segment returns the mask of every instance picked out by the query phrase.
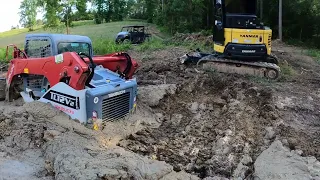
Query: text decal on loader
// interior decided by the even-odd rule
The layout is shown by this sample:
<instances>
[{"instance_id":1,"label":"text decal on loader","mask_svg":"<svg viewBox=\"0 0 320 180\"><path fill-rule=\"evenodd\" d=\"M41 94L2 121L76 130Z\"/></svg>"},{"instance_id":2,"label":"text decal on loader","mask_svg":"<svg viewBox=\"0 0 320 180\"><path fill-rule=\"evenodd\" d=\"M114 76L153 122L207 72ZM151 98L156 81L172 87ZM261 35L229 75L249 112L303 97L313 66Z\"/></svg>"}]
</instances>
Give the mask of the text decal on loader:
<instances>
[{"instance_id":1,"label":"text decal on loader","mask_svg":"<svg viewBox=\"0 0 320 180\"><path fill-rule=\"evenodd\" d=\"M51 90L44 96L44 98L49 100L60 104L74 109L80 109L79 97L76 97L72 96L59 92Z\"/></svg>"}]
</instances>

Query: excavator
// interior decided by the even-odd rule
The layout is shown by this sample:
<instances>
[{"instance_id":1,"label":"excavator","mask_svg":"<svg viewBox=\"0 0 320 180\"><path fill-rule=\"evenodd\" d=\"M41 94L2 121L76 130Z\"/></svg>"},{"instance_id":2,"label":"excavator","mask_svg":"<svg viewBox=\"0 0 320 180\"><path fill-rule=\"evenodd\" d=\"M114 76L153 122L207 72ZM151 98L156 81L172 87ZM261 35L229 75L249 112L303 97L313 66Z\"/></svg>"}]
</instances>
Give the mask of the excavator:
<instances>
[{"instance_id":1,"label":"excavator","mask_svg":"<svg viewBox=\"0 0 320 180\"><path fill-rule=\"evenodd\" d=\"M257 0L214 0L214 17L213 40L213 53L208 53L202 52L198 49L194 52L186 54L178 58L182 64L196 64L198 68L202 63L202 69L209 70L215 70L219 72L243 74L257 76L273 80L277 79L280 75L280 69L277 58L271 55L271 46L272 30L259 21L256 15L256 10Z\"/></svg>"},{"instance_id":2,"label":"excavator","mask_svg":"<svg viewBox=\"0 0 320 180\"><path fill-rule=\"evenodd\" d=\"M136 106L137 84L136 80L133 76L138 67L138 63L126 53L121 52L103 55L93 55L93 49L92 42L89 37L76 35L52 34L28 34L25 39L24 50L21 50L14 45L7 46L7 59L9 52L9 47L13 47L13 57L9 62L9 66L6 72L0 80L1 85L0 96L1 100L12 101L21 98L26 102L38 101L51 104L52 106L68 115L74 120L86 125L93 126L94 129L102 129L105 122L119 120L127 117L134 112Z\"/></svg>"}]
</instances>

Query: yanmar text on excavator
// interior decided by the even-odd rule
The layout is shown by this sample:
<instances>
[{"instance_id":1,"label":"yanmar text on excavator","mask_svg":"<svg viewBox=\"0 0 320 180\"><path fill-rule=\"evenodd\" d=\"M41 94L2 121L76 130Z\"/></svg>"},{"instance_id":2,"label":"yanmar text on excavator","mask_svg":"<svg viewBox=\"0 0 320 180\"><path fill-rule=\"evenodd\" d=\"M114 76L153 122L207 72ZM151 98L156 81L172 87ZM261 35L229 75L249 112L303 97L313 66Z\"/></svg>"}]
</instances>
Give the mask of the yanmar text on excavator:
<instances>
[{"instance_id":1,"label":"yanmar text on excavator","mask_svg":"<svg viewBox=\"0 0 320 180\"><path fill-rule=\"evenodd\" d=\"M85 36L56 34L30 34L26 36L24 51L19 49L14 45L9 45L14 47L13 58L10 62L6 78L2 79L5 83L6 88L2 93L6 100L9 101L22 97L26 103L37 100L45 103L49 103L58 109L69 115L72 119L77 120L84 124L117 120L125 117L133 111L136 106L137 84L136 79L132 77L138 66L137 62L125 53L116 53L104 55L94 56L91 39Z\"/></svg>"},{"instance_id":2,"label":"yanmar text on excavator","mask_svg":"<svg viewBox=\"0 0 320 180\"><path fill-rule=\"evenodd\" d=\"M270 79L277 79L280 74L280 70L277 59L271 55L271 48L272 30L268 27L263 25L256 16L256 8L257 0L214 0L214 13L213 36L213 47L214 53L203 53L198 50L198 52L187 54L179 58L182 63L195 62L198 64L203 63L203 68L215 69L220 72L246 74L264 77Z\"/></svg>"}]
</instances>

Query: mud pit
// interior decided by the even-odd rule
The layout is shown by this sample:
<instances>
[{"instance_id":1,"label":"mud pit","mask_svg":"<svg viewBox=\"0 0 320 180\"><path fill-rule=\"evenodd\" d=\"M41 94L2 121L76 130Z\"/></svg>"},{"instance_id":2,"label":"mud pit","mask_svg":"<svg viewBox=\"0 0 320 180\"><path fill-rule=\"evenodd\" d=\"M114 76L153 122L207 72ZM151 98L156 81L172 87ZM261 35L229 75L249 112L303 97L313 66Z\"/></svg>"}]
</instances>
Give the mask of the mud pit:
<instances>
[{"instance_id":1,"label":"mud pit","mask_svg":"<svg viewBox=\"0 0 320 180\"><path fill-rule=\"evenodd\" d=\"M188 172L197 174L201 178L209 176L219 175L230 177L243 156L249 156L255 158L262 152L260 148L267 147L274 136L264 138L267 132L265 127L270 127L275 124L278 117L278 114L272 102L272 95L270 89L260 89L247 82L239 81L234 77L224 78L222 82L220 78L215 79L209 76L204 75L199 78L196 85L192 82L188 84L184 84L176 95L172 96L163 100L158 106L160 113L164 114L164 120L160 127L155 129L145 129L129 137L127 141L122 141L120 144L135 152L150 156L155 155L158 160L169 162L177 171L184 170ZM195 88L189 91L191 86Z\"/></svg>"},{"instance_id":2,"label":"mud pit","mask_svg":"<svg viewBox=\"0 0 320 180\"><path fill-rule=\"evenodd\" d=\"M278 82L267 82L263 80L237 75L229 75L217 73L196 73L193 67L186 68L178 63L172 57L185 53L183 49L176 48L162 52L152 52L146 57L142 67L138 73L138 78L142 85L147 86L148 92L140 96L141 102L143 98L155 111L162 120L162 124L157 128L146 128L121 141L119 145L139 154L167 162L172 165L176 171L185 171L201 178L255 178L269 179L273 176L267 177L256 173L254 162L274 141L278 140L282 142L284 146L293 151L297 150L299 155L320 158L319 149L320 149L319 138L320 133L319 92L320 84L318 70L320 66L311 58L302 54L302 50L274 42L275 55L279 57L285 74ZM156 105L148 100L152 96L158 97L156 93L150 89L156 84L165 84L168 83L173 84L178 87L175 95L170 93ZM285 177L282 173L275 172L274 176ZM317 173L309 176L319 178L319 167ZM294 72L289 75L288 70Z\"/></svg>"},{"instance_id":3,"label":"mud pit","mask_svg":"<svg viewBox=\"0 0 320 180\"><path fill-rule=\"evenodd\" d=\"M320 179L320 157L320 143L319 139L320 121L319 105L320 95L320 77L316 75L318 64L310 65L311 61L306 56L289 51L294 49L280 44L275 46L281 50L276 55L291 65L296 73L277 82L267 82L243 76L206 72L197 73L193 68L180 65L176 58L188 51L179 47L145 53L129 52L134 57L140 60L141 67L137 73L139 85L137 114L127 122L108 123L108 127L101 132L92 131L70 120L63 114L48 106L36 102L24 105L20 102L8 103L0 102L0 179L18 179L22 177L30 179L139 179L248 179L252 178L263 179L285 179L289 177L293 179ZM286 172L285 167L292 170ZM290 172L299 172L291 175Z\"/></svg>"}]
</instances>

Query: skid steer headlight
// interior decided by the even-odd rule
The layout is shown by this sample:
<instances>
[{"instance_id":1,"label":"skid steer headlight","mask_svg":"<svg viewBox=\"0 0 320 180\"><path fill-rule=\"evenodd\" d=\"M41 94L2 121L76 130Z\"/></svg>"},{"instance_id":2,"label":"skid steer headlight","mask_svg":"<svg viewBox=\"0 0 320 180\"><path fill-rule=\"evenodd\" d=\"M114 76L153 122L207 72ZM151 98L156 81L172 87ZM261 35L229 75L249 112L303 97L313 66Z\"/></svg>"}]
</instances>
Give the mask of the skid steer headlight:
<instances>
[{"instance_id":1,"label":"skid steer headlight","mask_svg":"<svg viewBox=\"0 0 320 180\"><path fill-rule=\"evenodd\" d=\"M136 102L136 97L134 97L133 109L134 108L135 109L137 105Z\"/></svg>"}]
</instances>

